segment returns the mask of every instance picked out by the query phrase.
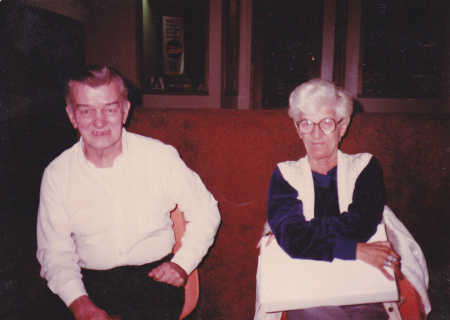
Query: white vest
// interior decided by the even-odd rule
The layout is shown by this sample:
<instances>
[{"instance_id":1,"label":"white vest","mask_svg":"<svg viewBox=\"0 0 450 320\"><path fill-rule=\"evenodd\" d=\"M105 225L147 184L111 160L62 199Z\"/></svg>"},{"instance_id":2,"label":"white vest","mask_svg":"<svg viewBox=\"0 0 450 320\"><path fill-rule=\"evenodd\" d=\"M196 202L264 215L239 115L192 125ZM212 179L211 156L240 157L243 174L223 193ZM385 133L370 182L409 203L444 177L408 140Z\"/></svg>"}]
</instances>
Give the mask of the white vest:
<instances>
[{"instance_id":1,"label":"white vest","mask_svg":"<svg viewBox=\"0 0 450 320\"><path fill-rule=\"evenodd\" d=\"M302 201L303 205L303 213L307 221L314 219L314 210L315 196L312 172L308 160L307 156L297 161L289 161L277 164L285 180L294 188L298 191L298 199ZM352 202L353 193L357 178L370 161L372 155L368 153L362 153L355 155L347 155L338 150L337 182L338 184L339 207L341 213L347 211L349 206Z\"/></svg>"},{"instance_id":2,"label":"white vest","mask_svg":"<svg viewBox=\"0 0 450 320\"><path fill-rule=\"evenodd\" d=\"M402 223L386 205L383 214L383 221L385 225L388 239L392 244L395 250L401 257L402 261L401 268L402 272L415 288L421 297L426 314L430 313L431 307L427 292L429 277L425 259L421 249L410 233ZM285 180L294 188L298 191L298 199L302 201L303 205L303 213L307 221L314 219L314 210L315 196L313 178L307 156L297 161L289 161L277 164ZM340 213L344 212L348 210L348 206L352 203L353 194L357 178L368 164L373 156L368 153L362 153L354 155L345 154L338 149L337 183ZM265 228L269 228L267 222Z\"/></svg>"}]
</instances>

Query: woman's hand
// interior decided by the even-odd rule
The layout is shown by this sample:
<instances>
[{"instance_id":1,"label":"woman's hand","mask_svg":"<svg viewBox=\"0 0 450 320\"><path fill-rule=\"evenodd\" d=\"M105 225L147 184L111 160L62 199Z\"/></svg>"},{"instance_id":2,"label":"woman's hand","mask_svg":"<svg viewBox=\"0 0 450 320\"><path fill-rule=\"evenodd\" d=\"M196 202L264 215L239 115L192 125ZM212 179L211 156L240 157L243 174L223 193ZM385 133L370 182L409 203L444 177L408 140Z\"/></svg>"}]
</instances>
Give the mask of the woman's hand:
<instances>
[{"instance_id":1,"label":"woman's hand","mask_svg":"<svg viewBox=\"0 0 450 320\"><path fill-rule=\"evenodd\" d=\"M267 236L269 237L265 246L269 246L273 239L274 241L275 237L272 232L270 232L268 233L261 238L257 245L257 249L260 249L262 244L262 239Z\"/></svg>"},{"instance_id":2,"label":"woman's hand","mask_svg":"<svg viewBox=\"0 0 450 320\"><path fill-rule=\"evenodd\" d=\"M394 250L391 243L388 241L378 241L380 242L366 243L358 243L356 251L356 259L363 261L375 267L381 271L389 280L395 280L385 269L386 265L393 269L396 278L402 279L403 277L400 267L400 260L401 258Z\"/></svg>"}]
</instances>

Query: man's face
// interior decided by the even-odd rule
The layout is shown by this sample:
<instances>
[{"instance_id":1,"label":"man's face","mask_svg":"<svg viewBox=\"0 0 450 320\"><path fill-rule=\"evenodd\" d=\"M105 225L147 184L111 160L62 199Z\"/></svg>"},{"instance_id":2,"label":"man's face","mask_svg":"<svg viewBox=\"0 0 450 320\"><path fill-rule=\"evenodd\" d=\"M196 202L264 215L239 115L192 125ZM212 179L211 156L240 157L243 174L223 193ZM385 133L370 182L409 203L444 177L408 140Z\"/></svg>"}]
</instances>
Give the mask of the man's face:
<instances>
[{"instance_id":1,"label":"man's face","mask_svg":"<svg viewBox=\"0 0 450 320\"><path fill-rule=\"evenodd\" d=\"M124 101L121 94L120 87L116 81L112 81L109 85L104 85L94 88L75 82L72 87L70 95L72 103L72 108L66 106L66 110L73 127L78 130L83 139L86 151L96 152L121 151L121 138L122 128L126 121L130 107L130 101Z\"/></svg>"}]
</instances>

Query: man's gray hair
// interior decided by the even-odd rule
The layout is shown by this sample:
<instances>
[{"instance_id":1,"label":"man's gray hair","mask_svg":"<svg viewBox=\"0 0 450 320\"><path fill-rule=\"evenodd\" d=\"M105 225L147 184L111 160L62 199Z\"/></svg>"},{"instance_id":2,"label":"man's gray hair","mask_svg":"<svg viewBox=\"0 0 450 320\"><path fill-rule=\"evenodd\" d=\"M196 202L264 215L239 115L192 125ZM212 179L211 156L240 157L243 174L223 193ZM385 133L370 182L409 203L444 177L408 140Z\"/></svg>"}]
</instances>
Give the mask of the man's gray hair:
<instances>
[{"instance_id":1,"label":"man's gray hair","mask_svg":"<svg viewBox=\"0 0 450 320\"><path fill-rule=\"evenodd\" d=\"M96 88L103 85L109 85L112 81L116 81L118 83L124 102L128 100L128 89L123 78L118 71L113 68L106 66L96 65L92 65L86 67L69 77L65 91L65 97L66 103L68 107L73 108L70 95L71 89L74 83L80 83L88 86L92 88Z\"/></svg>"},{"instance_id":2,"label":"man's gray hair","mask_svg":"<svg viewBox=\"0 0 450 320\"><path fill-rule=\"evenodd\" d=\"M327 104L335 109L337 116L342 118L351 116L353 111L353 102L351 94L342 88L338 87L333 83L324 79L316 78L302 84L295 89L294 89L289 98L289 108L288 112L290 117L295 121L299 121L302 114L315 115L323 105Z\"/></svg>"}]
</instances>

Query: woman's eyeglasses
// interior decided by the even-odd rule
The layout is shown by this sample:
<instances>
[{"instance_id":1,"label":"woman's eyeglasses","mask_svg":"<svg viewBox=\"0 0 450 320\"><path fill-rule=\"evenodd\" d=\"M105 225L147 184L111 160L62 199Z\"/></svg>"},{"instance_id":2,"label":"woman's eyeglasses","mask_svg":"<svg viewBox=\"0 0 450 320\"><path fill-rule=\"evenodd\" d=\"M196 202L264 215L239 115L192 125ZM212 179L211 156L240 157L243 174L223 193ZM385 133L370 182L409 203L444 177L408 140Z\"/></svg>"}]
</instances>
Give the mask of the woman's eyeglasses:
<instances>
[{"instance_id":1,"label":"woman's eyeglasses","mask_svg":"<svg viewBox=\"0 0 450 320\"><path fill-rule=\"evenodd\" d=\"M314 123L313 121L309 120L302 120L296 123L300 133L307 134L309 134L313 132L316 125L325 133L331 133L335 131L337 126L343 119L340 120L336 122L334 119L328 118L324 118L326 119L322 119L319 123Z\"/></svg>"}]
</instances>

